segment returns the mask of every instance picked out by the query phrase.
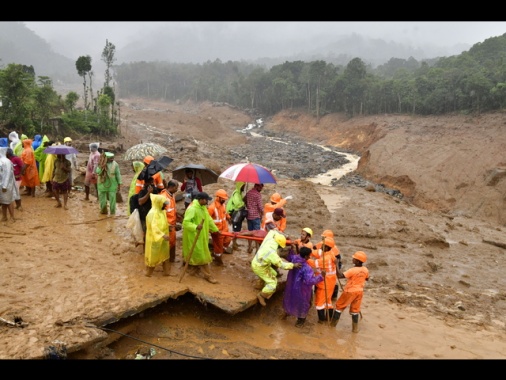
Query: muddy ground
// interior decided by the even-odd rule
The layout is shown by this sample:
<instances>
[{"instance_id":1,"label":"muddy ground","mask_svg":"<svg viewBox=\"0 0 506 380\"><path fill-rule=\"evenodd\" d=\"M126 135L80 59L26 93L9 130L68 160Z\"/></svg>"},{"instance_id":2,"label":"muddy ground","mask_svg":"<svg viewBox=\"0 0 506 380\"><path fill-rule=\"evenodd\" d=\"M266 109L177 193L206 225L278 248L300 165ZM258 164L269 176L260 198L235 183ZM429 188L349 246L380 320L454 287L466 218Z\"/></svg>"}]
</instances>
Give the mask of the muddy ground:
<instances>
[{"instance_id":1,"label":"muddy ground","mask_svg":"<svg viewBox=\"0 0 506 380\"><path fill-rule=\"evenodd\" d=\"M126 230L126 204L120 204L116 217L100 215L96 198L86 203L83 192L73 191L69 211L54 208L56 202L39 189L35 198L23 196L23 211L16 213L16 222L1 224L0 317L8 321L20 316L26 325L18 328L1 322L0 359L45 358L49 348L64 344L71 359L122 359L139 357L157 359L213 358L218 359L312 359L316 358L387 359L502 359L506 358L504 270L505 161L504 115L497 114L472 117L418 118L391 116L347 120L339 115L327 115L318 123L300 111L287 111L264 121L264 130L288 141L294 136L318 144L329 145L361 156L357 171L373 185L361 188L345 182L330 186L329 178L313 181L292 178L288 172L278 173L278 183L266 185L263 191L265 203L274 191L294 197L287 205L288 231L295 239L303 227L310 226L318 235L325 229L333 229L347 269L351 264L351 256L357 249L366 251L371 278L366 287L359 334L351 333L351 318L345 315L335 329L316 323L316 312L313 308L303 329L294 328L295 319L280 320L282 286L265 308L257 305L249 256L244 248L224 257L225 267L211 267L220 284L212 285L200 278L186 275L180 283L180 262L173 265L170 277L163 277L159 267L151 278L144 277L143 253ZM170 176L170 169L187 162L201 163L218 172L245 158L239 153L260 145L261 137L235 132L260 117L225 105L153 102L136 99L123 99L121 137L102 144L115 149L123 174L125 200L132 173L122 154L129 147L145 140L165 145L174 160L164 175ZM75 138L80 148L79 162L87 160L87 145L100 137ZM234 183L223 179L204 188L211 194L221 187L231 193ZM378 184L402 191L402 199L376 190ZM179 238L176 252L181 257Z\"/></svg>"}]
</instances>

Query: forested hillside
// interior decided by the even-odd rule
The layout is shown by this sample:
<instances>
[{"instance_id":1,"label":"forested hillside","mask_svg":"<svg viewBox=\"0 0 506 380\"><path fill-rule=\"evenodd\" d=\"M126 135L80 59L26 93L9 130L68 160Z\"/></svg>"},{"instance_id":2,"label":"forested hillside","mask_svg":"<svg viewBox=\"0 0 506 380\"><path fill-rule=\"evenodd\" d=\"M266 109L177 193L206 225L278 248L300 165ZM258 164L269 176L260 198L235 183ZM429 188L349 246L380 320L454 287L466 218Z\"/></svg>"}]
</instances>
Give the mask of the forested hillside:
<instances>
[{"instance_id":1,"label":"forested hillside","mask_svg":"<svg viewBox=\"0 0 506 380\"><path fill-rule=\"evenodd\" d=\"M152 99L201 101L206 100L228 103L243 108L255 108L268 116L285 109L304 107L318 117L327 113L342 112L350 116L395 113L419 115L440 115L450 113L478 114L482 112L501 109L506 103L506 34L474 45L470 50L454 56L419 62L412 58L406 59L392 58L386 63L374 69L366 65L363 59L356 57L343 66L319 60L310 62L298 61L287 62L268 68L243 62L222 62L218 60L201 64L178 64L166 62L134 62L115 66L115 77L122 97L143 97Z\"/></svg>"}]
</instances>

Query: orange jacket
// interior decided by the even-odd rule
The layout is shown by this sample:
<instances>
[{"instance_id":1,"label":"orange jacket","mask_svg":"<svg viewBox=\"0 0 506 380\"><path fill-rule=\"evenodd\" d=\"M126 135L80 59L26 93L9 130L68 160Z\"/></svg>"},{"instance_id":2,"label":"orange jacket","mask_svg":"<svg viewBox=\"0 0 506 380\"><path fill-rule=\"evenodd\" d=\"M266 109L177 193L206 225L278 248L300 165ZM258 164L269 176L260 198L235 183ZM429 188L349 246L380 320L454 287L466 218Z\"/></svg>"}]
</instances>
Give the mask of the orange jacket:
<instances>
[{"instance_id":1,"label":"orange jacket","mask_svg":"<svg viewBox=\"0 0 506 380\"><path fill-rule=\"evenodd\" d=\"M287 201L286 199L282 198L279 202L275 203L269 202L264 205L263 215L261 225L261 229L264 229L266 220L266 217L267 213L271 213L277 208L283 208ZM286 217L285 220L284 224L286 229ZM286 215L286 211L285 209L285 213ZM284 232L284 227L283 230Z\"/></svg>"},{"instance_id":2,"label":"orange jacket","mask_svg":"<svg viewBox=\"0 0 506 380\"><path fill-rule=\"evenodd\" d=\"M322 243L321 241L313 245L317 248L314 250L313 250L310 256L312 258L316 258L316 259L320 258L321 252ZM338 247L336 246L335 246L331 248L330 252L334 257L338 257L338 255L340 260L340 251Z\"/></svg>"},{"instance_id":3,"label":"orange jacket","mask_svg":"<svg viewBox=\"0 0 506 380\"><path fill-rule=\"evenodd\" d=\"M167 219L169 226L175 226L177 221L177 213L176 202L174 196L170 194L168 190L167 189L163 189L159 194L164 196L171 203L167 205L166 204L165 208Z\"/></svg>"},{"instance_id":4,"label":"orange jacket","mask_svg":"<svg viewBox=\"0 0 506 380\"><path fill-rule=\"evenodd\" d=\"M314 244L310 241L306 243L301 242L301 238L294 240L294 244L296 244L297 245L299 249L303 247L307 247L311 249L311 250L313 254L313 248Z\"/></svg>"},{"instance_id":5,"label":"orange jacket","mask_svg":"<svg viewBox=\"0 0 506 380\"><path fill-rule=\"evenodd\" d=\"M229 232L228 219L230 219L230 215L226 211L226 205L221 203L216 196L212 203L208 207L208 211L215 224L221 232L222 231Z\"/></svg>"},{"instance_id":6,"label":"orange jacket","mask_svg":"<svg viewBox=\"0 0 506 380\"><path fill-rule=\"evenodd\" d=\"M154 181L154 184L159 190L164 189L163 180L159 171L152 176ZM144 185L144 180L137 179L136 181L135 194L138 194L143 187Z\"/></svg>"},{"instance_id":7,"label":"orange jacket","mask_svg":"<svg viewBox=\"0 0 506 380\"><path fill-rule=\"evenodd\" d=\"M276 226L276 229L283 233L286 228L286 217L279 219L281 220L275 221L272 216L274 212L268 212L266 215L264 223L261 227L262 230L266 230L266 225L272 223Z\"/></svg>"}]
</instances>

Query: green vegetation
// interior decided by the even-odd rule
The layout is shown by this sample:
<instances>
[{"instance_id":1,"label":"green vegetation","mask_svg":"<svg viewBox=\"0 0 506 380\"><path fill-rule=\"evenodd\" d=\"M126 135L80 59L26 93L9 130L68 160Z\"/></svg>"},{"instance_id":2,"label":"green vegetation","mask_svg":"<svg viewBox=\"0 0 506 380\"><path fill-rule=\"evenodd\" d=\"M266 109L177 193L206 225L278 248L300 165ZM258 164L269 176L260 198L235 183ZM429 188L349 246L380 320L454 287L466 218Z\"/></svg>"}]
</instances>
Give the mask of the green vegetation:
<instances>
[{"instance_id":1,"label":"green vegetation","mask_svg":"<svg viewBox=\"0 0 506 380\"><path fill-rule=\"evenodd\" d=\"M92 90L93 76L91 56L80 56L76 62L76 71L83 80L84 109L75 109L80 96L72 91L63 99L54 91L50 77L36 77L32 66L12 64L0 69L0 125L30 135L37 133L52 133L56 127L58 133L91 133L104 136L117 134L119 105L116 101L116 83L123 98L136 97L156 99L224 102L244 109L251 108L265 115L272 115L284 109L302 108L318 117L328 113L343 112L350 116L395 113L419 115L440 115L448 113L476 114L502 109L506 103L506 34L474 45L471 49L456 56L445 57L419 62L413 58L405 59L392 58L386 63L373 69L358 58L354 58L346 65L337 65L320 60L310 62L294 61L273 66L268 70L262 66L243 62L209 61L203 64L178 64L167 62L134 62L115 65L115 46L107 40L102 55L106 68L104 85L95 95Z\"/></svg>"},{"instance_id":2,"label":"green vegetation","mask_svg":"<svg viewBox=\"0 0 506 380\"><path fill-rule=\"evenodd\" d=\"M121 92L121 97L141 97L157 99L225 102L241 108L255 108L267 116L288 108L305 108L317 117L326 113L343 112L350 116L389 113L405 113L423 115L453 113L477 113L500 109L506 101L506 34L474 45L470 50L459 55L418 62L414 58L404 59L392 58L386 63L374 69L368 66L359 58L354 58L345 66L332 64L320 60L309 62L298 61L288 62L267 69L244 62L233 62L209 61L203 64L178 64L166 62L141 62L125 63L115 67L115 79Z\"/></svg>"},{"instance_id":3,"label":"green vegetation","mask_svg":"<svg viewBox=\"0 0 506 380\"><path fill-rule=\"evenodd\" d=\"M92 89L92 82L93 74L90 56L80 56L76 62L76 68L79 75L83 77L84 97L84 110L75 109L80 96L75 92L69 92L64 99L53 88L52 80L45 76L40 76L36 79L33 67L12 63L0 70L0 124L8 131L14 130L21 134L32 136L36 134L65 135L74 134L95 134L99 136L116 135L119 122L114 102L115 98L114 89L107 84L94 96ZM110 74L111 64L114 60L115 46L107 41L104 50L104 58L107 64L107 78Z\"/></svg>"}]
</instances>

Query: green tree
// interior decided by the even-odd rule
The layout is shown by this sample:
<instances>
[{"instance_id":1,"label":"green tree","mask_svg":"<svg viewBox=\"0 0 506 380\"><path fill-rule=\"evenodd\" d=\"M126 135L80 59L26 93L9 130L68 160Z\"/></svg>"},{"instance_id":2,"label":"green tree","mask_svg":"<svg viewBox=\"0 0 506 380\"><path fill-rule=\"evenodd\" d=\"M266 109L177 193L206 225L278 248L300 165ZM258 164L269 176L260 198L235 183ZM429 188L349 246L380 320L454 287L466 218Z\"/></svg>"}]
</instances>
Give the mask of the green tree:
<instances>
[{"instance_id":1,"label":"green tree","mask_svg":"<svg viewBox=\"0 0 506 380\"><path fill-rule=\"evenodd\" d=\"M32 125L31 117L31 112L33 108L33 104L31 100L32 91L35 85L35 78L33 66L28 66L10 63L5 69L0 70L0 92L2 99L2 109L1 119L7 124L12 124L19 134L27 132Z\"/></svg>"},{"instance_id":2,"label":"green tree","mask_svg":"<svg viewBox=\"0 0 506 380\"><path fill-rule=\"evenodd\" d=\"M88 54L87 56L81 56L77 59L76 63L76 67L79 77L80 75L83 79L84 95L84 101L85 109L88 110L89 108L87 92L87 88L86 77L91 70L92 68L91 62L92 60L91 58Z\"/></svg>"},{"instance_id":3,"label":"green tree","mask_svg":"<svg viewBox=\"0 0 506 380\"><path fill-rule=\"evenodd\" d=\"M66 96L64 102L65 106L67 111L72 113L75 109L75 107L79 98L79 96L76 92L72 91L70 91Z\"/></svg>"},{"instance_id":4,"label":"green tree","mask_svg":"<svg viewBox=\"0 0 506 380\"><path fill-rule=\"evenodd\" d=\"M54 89L50 78L46 76L40 76L38 79L38 86L35 87L32 93L34 101L34 106L32 119L34 120L38 119L40 127L39 133L43 133L43 127L55 112L54 109L58 110L60 105L60 97Z\"/></svg>"},{"instance_id":5,"label":"green tree","mask_svg":"<svg viewBox=\"0 0 506 380\"><path fill-rule=\"evenodd\" d=\"M104 61L106 65L104 87L109 87L112 76L111 75L111 69L113 64L116 60L115 55L115 45L111 43L106 39L106 44L102 52L102 61Z\"/></svg>"}]
</instances>

